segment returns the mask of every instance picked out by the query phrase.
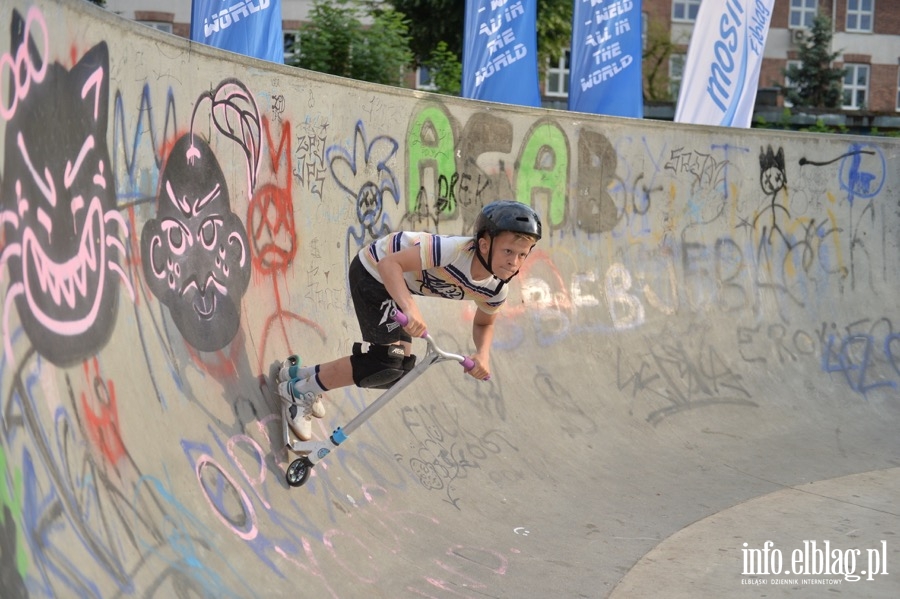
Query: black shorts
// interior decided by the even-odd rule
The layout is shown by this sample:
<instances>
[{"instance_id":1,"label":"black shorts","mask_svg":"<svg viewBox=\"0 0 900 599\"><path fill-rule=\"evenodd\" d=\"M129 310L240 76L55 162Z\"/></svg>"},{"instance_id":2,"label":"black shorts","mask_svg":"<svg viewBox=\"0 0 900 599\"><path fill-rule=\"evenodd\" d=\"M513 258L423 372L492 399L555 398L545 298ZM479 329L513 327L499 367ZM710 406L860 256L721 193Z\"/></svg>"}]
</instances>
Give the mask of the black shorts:
<instances>
[{"instance_id":1,"label":"black shorts","mask_svg":"<svg viewBox=\"0 0 900 599\"><path fill-rule=\"evenodd\" d=\"M361 263L359 256L355 256L350 265L348 275L351 296L362 335L363 341L375 344L387 345L402 341L411 342L411 337L389 316L396 305L384 285L372 276Z\"/></svg>"}]
</instances>

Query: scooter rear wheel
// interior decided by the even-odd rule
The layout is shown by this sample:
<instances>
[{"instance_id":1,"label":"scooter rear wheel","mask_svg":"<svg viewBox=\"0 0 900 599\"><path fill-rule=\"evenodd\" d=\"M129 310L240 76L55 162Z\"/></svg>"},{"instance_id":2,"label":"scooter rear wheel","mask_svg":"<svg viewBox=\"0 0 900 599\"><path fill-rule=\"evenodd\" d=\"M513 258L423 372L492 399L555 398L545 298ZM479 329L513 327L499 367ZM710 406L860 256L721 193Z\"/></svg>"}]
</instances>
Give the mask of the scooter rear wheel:
<instances>
[{"instance_id":1,"label":"scooter rear wheel","mask_svg":"<svg viewBox=\"0 0 900 599\"><path fill-rule=\"evenodd\" d=\"M300 487L307 481L311 473L313 465L305 456L294 460L289 466L286 471L286 482L292 487Z\"/></svg>"}]
</instances>

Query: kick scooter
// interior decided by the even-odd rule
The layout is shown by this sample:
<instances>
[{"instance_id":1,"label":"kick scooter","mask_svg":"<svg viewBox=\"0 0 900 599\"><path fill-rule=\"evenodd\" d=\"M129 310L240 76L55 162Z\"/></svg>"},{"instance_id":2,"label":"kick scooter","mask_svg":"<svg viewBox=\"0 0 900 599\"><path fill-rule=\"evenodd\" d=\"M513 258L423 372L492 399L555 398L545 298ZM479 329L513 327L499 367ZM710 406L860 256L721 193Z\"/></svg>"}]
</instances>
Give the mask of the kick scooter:
<instances>
[{"instance_id":1,"label":"kick scooter","mask_svg":"<svg viewBox=\"0 0 900 599\"><path fill-rule=\"evenodd\" d=\"M395 397L432 365L444 361L455 361L461 364L465 371L471 370L476 364L468 357L444 351L437 346L433 339L426 330L421 336L427 343L427 351L415 367L360 412L343 427L336 428L328 439L323 441L312 440L308 441L292 440L287 419L284 415L287 411L282 409L283 419L283 434L285 446L291 451L302 455L298 458L293 460L286 470L286 482L293 487L302 486L308 479L314 466L332 452L333 449L340 445L357 429ZM401 312L395 309L391 313L392 319L403 327L408 323L408 318ZM290 403L286 399L280 398L284 403Z\"/></svg>"}]
</instances>

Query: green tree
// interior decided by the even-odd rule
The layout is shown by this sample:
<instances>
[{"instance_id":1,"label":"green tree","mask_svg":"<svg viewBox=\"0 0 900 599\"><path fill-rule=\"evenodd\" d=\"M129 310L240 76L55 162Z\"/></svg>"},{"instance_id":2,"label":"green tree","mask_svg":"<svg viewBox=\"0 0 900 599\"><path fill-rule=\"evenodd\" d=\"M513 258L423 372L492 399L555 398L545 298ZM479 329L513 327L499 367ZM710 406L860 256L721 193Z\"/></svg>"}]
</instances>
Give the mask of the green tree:
<instances>
[{"instance_id":1,"label":"green tree","mask_svg":"<svg viewBox=\"0 0 900 599\"><path fill-rule=\"evenodd\" d=\"M830 66L841 52L830 52L832 36L830 19L824 15L818 15L813 21L808 40L799 47L800 64L783 69L783 73L790 82L790 86L782 87L785 98L796 107L817 108L839 108L842 100L842 84L844 69Z\"/></svg>"},{"instance_id":2,"label":"green tree","mask_svg":"<svg viewBox=\"0 0 900 599\"><path fill-rule=\"evenodd\" d=\"M294 47L295 57L292 64L303 68L364 81L397 86L402 85L404 75L412 62L413 56L409 48L409 26L403 15L390 8L384 9L372 4L351 0L339 0L332 2L317 0L309 14L309 22L300 29L298 39ZM370 25L364 25L363 19Z\"/></svg>"},{"instance_id":3,"label":"green tree","mask_svg":"<svg viewBox=\"0 0 900 599\"><path fill-rule=\"evenodd\" d=\"M661 22L650 21L647 28L646 43L642 57L643 61L644 99L651 101L669 101L673 100L670 88L669 73L669 59L676 46L671 40L668 28Z\"/></svg>"},{"instance_id":4,"label":"green tree","mask_svg":"<svg viewBox=\"0 0 900 599\"><path fill-rule=\"evenodd\" d=\"M459 95L461 91L462 71L462 65L454 53L450 51L446 42L440 41L423 65L427 68L438 93L453 95Z\"/></svg>"},{"instance_id":5,"label":"green tree","mask_svg":"<svg viewBox=\"0 0 900 599\"><path fill-rule=\"evenodd\" d=\"M351 68L350 57L351 48L360 34L361 23L356 17L356 10L345 6L338 6L317 2L309 13L309 22L302 27L295 43L293 65L320 72L349 77Z\"/></svg>"},{"instance_id":6,"label":"green tree","mask_svg":"<svg viewBox=\"0 0 900 599\"><path fill-rule=\"evenodd\" d=\"M410 48L419 64L424 62L438 46L439 42L444 41L449 51L461 60L463 44L464 18L465 0L386 0L394 9L404 14L410 22Z\"/></svg>"},{"instance_id":7,"label":"green tree","mask_svg":"<svg viewBox=\"0 0 900 599\"><path fill-rule=\"evenodd\" d=\"M392 9L373 11L373 24L363 30L364 41L355 48L355 54L351 57L354 66L352 77L360 80L389 85L402 86L405 75L413 63L413 55L410 49L409 27L404 15Z\"/></svg>"},{"instance_id":8,"label":"green tree","mask_svg":"<svg viewBox=\"0 0 900 599\"><path fill-rule=\"evenodd\" d=\"M563 56L565 51L570 49L570 42L572 30L573 7L574 3L572 0L538 0L537 7L537 36L539 69L543 73L549 60Z\"/></svg>"}]
</instances>

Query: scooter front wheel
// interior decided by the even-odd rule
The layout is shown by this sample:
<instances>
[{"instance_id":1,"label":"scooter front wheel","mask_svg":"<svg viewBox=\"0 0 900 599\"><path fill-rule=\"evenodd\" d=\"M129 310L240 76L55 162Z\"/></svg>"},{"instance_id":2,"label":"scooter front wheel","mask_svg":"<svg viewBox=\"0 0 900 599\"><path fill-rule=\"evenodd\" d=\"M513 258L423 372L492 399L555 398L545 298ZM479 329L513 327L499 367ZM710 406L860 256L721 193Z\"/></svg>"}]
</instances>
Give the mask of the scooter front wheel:
<instances>
[{"instance_id":1,"label":"scooter front wheel","mask_svg":"<svg viewBox=\"0 0 900 599\"><path fill-rule=\"evenodd\" d=\"M289 466L286 471L286 482L292 487L300 487L307 481L312 471L313 465L305 456L294 460Z\"/></svg>"}]
</instances>

